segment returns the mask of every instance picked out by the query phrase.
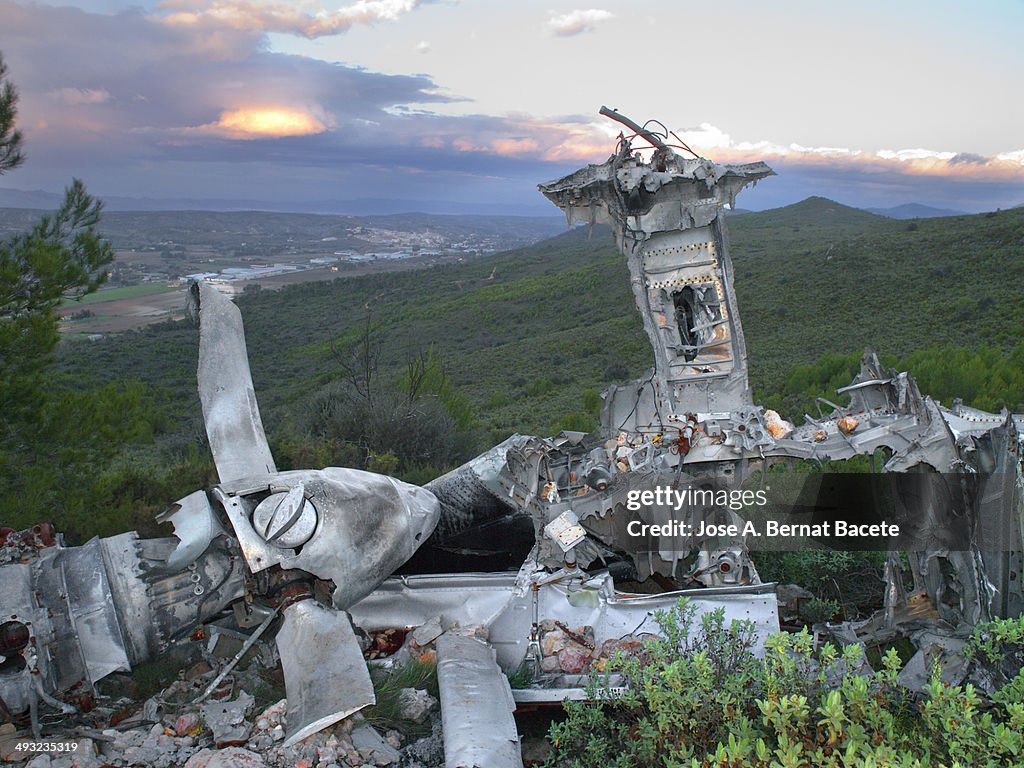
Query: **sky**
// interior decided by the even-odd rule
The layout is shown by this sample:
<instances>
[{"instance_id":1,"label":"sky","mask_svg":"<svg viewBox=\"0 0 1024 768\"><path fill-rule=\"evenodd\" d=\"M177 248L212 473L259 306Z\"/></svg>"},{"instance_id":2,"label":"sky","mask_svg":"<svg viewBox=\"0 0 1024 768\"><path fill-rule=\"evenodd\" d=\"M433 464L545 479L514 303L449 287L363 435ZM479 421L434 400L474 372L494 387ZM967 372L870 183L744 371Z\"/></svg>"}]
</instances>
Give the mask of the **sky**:
<instances>
[{"instance_id":1,"label":"sky","mask_svg":"<svg viewBox=\"0 0 1024 768\"><path fill-rule=\"evenodd\" d=\"M621 126L597 115L602 104L618 109L640 123L655 118L716 163L765 161L779 173L740 195L738 207L759 210L819 195L860 207L888 207L911 202L973 212L1024 204L1023 0L861 0L849 2L810 0L581 0L433 0L162 0L158 1L86 0L71 4L0 0L0 49L20 94L19 125L25 135L26 164L0 179L0 187L57 192L76 176L97 196L261 202L320 210L347 201L372 201L394 211L443 204L452 210L554 213L535 186L609 157Z\"/></svg>"}]
</instances>

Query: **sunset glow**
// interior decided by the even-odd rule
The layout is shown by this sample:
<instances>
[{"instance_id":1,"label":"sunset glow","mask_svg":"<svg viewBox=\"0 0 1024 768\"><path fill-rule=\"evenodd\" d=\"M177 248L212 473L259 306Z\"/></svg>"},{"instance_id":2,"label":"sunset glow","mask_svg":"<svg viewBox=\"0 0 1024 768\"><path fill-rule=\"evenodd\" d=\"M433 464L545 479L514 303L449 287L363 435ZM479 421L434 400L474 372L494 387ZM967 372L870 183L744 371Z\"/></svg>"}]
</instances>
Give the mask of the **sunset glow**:
<instances>
[{"instance_id":1,"label":"sunset glow","mask_svg":"<svg viewBox=\"0 0 1024 768\"><path fill-rule=\"evenodd\" d=\"M1024 56L1017 32L1024 23L1024 5L1017 0L978 0L969 15L918 0L824 4L813 13L799 0L767 4L746 0L696 6L656 0L626 6L565 0L477 3L445 0L0 0L4 32L0 50L21 95L18 122L31 132L32 159L0 185L58 192L70 173L88 180L99 195L195 197L199 190L223 200L249 199L255 189L269 203L295 208L353 195L412 207L432 207L441 193L450 209L551 215L535 184L609 157L624 126L598 115L603 104L659 131L671 130L698 154L719 163L768 162L779 175L745 194L744 206L755 211L818 195L861 207L889 207L913 202L949 210L984 211L1024 204L1024 101L1016 98ZM677 46L655 43L666 29L702 30L702 56L680 57ZM744 41L727 55L709 58L727 38ZM642 69L630 63L642 52Z\"/></svg>"},{"instance_id":2,"label":"sunset glow","mask_svg":"<svg viewBox=\"0 0 1024 768\"><path fill-rule=\"evenodd\" d=\"M222 113L218 122L211 127L229 137L241 139L276 138L319 134L327 130L327 126L322 122L311 115L301 111L284 108L243 108Z\"/></svg>"}]
</instances>

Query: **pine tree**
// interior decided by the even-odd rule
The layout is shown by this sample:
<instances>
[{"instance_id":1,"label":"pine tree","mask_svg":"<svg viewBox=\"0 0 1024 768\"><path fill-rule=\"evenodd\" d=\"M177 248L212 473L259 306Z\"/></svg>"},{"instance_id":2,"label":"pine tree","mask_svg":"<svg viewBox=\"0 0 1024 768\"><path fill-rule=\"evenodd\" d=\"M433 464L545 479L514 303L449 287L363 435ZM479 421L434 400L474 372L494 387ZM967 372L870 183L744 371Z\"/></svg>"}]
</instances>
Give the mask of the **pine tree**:
<instances>
[{"instance_id":1,"label":"pine tree","mask_svg":"<svg viewBox=\"0 0 1024 768\"><path fill-rule=\"evenodd\" d=\"M22 163L24 159L20 151L22 135L14 126L17 113L17 102L18 96L16 88L6 78L7 68L0 53L0 174L13 169Z\"/></svg>"},{"instance_id":2,"label":"pine tree","mask_svg":"<svg viewBox=\"0 0 1024 768\"><path fill-rule=\"evenodd\" d=\"M31 229L0 242L0 478L0 524L21 527L48 518L62 528L83 531L82 517L98 512L90 509L91 489L111 452L120 447L145 420L138 419L142 394L137 387L109 387L102 390L83 391L62 385L54 373L54 352L60 339L58 310L63 300L79 298L98 289L107 278L106 268L113 260L113 250L97 231L102 204L88 195L82 182L76 179L66 191L64 201L56 212L42 217ZM18 93L6 77L7 71L0 56L0 175L23 163L22 136L16 127Z\"/></svg>"}]
</instances>

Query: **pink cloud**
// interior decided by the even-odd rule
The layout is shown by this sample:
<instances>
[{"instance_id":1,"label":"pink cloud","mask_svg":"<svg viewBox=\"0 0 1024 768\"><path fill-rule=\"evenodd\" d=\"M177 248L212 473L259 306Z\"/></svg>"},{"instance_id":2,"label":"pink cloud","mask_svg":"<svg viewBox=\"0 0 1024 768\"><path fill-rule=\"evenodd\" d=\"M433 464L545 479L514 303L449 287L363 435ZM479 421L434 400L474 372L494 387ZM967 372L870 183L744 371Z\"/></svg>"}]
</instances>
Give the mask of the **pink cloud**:
<instances>
[{"instance_id":1,"label":"pink cloud","mask_svg":"<svg viewBox=\"0 0 1024 768\"><path fill-rule=\"evenodd\" d=\"M415 9L422 0L359 0L332 11L307 12L302 9L302 3L251 2L247 0L214 0L210 2L198 2L194 0L164 0L160 7L164 14L162 18L167 25L188 27L206 25L221 26L239 30L293 34L311 38L341 34L357 24L372 24L385 21L394 21Z\"/></svg>"}]
</instances>

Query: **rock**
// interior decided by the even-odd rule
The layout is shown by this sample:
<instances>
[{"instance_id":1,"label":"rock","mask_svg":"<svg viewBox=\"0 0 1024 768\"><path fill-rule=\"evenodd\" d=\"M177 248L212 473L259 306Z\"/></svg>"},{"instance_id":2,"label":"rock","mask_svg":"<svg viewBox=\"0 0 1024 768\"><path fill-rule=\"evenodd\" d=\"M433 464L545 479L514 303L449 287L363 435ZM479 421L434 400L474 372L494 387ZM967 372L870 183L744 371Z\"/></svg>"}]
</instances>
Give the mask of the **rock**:
<instances>
[{"instance_id":1,"label":"rock","mask_svg":"<svg viewBox=\"0 0 1024 768\"><path fill-rule=\"evenodd\" d=\"M424 646L431 642L441 635L444 631L441 626L440 619L436 617L430 620L413 631L411 635L413 641L420 646Z\"/></svg>"},{"instance_id":2,"label":"rock","mask_svg":"<svg viewBox=\"0 0 1024 768\"><path fill-rule=\"evenodd\" d=\"M371 760L375 765L383 766L398 762L400 756L397 750L388 744L372 726L364 725L352 731L351 738L355 748L364 759Z\"/></svg>"},{"instance_id":3,"label":"rock","mask_svg":"<svg viewBox=\"0 0 1024 768\"><path fill-rule=\"evenodd\" d=\"M608 659L621 652L624 655L628 655L633 652L642 647L642 643L631 636L627 636L621 639L610 639L605 641L602 645L599 654L599 658Z\"/></svg>"},{"instance_id":4,"label":"rock","mask_svg":"<svg viewBox=\"0 0 1024 768\"><path fill-rule=\"evenodd\" d=\"M204 749L194 755L184 764L183 768L264 768L267 764L261 755L238 747L230 747L222 750Z\"/></svg>"},{"instance_id":5,"label":"rock","mask_svg":"<svg viewBox=\"0 0 1024 768\"><path fill-rule=\"evenodd\" d=\"M67 768L98 768L102 765L101 761L97 758L97 753L93 741L89 739L77 739L78 747L73 753L64 755L67 761ZM58 768L55 764L52 768Z\"/></svg>"},{"instance_id":6,"label":"rock","mask_svg":"<svg viewBox=\"0 0 1024 768\"><path fill-rule=\"evenodd\" d=\"M437 704L437 700L426 691L413 688L403 688L399 693L400 717L420 724L426 719Z\"/></svg>"},{"instance_id":7,"label":"rock","mask_svg":"<svg viewBox=\"0 0 1024 768\"><path fill-rule=\"evenodd\" d=\"M164 736L164 727L159 723L150 727L150 728L145 738L142 743L142 748L153 749L159 746L159 741L160 737Z\"/></svg>"},{"instance_id":8,"label":"rock","mask_svg":"<svg viewBox=\"0 0 1024 768\"><path fill-rule=\"evenodd\" d=\"M180 737L191 736L195 736L199 731L201 727L201 721L197 713L190 712L181 715L174 721L172 728L175 734Z\"/></svg>"},{"instance_id":9,"label":"rock","mask_svg":"<svg viewBox=\"0 0 1024 768\"><path fill-rule=\"evenodd\" d=\"M586 670L591 661L591 656L586 650L574 645L563 648L558 653L558 661L560 669L564 672L570 674L581 674Z\"/></svg>"},{"instance_id":10,"label":"rock","mask_svg":"<svg viewBox=\"0 0 1024 768\"><path fill-rule=\"evenodd\" d=\"M566 638L565 633L560 630L556 629L551 631L544 633L541 640L541 648L543 656L552 656L557 654L566 644Z\"/></svg>"},{"instance_id":11,"label":"rock","mask_svg":"<svg viewBox=\"0 0 1024 768\"><path fill-rule=\"evenodd\" d=\"M0 726L0 762L23 762L25 753L16 751L16 745L30 734L25 733L19 734L12 723L6 723Z\"/></svg>"},{"instance_id":12,"label":"rock","mask_svg":"<svg viewBox=\"0 0 1024 768\"><path fill-rule=\"evenodd\" d=\"M146 721L158 721L160 718L160 712L161 706L159 701L154 697L145 701L142 710L142 719Z\"/></svg>"},{"instance_id":13,"label":"rock","mask_svg":"<svg viewBox=\"0 0 1024 768\"><path fill-rule=\"evenodd\" d=\"M254 702L253 697L243 691L234 701L214 701L204 704L201 708L203 718L213 735L214 741L217 747L232 746L236 747L246 742L252 730L252 726L245 720L245 716L251 708Z\"/></svg>"},{"instance_id":14,"label":"rock","mask_svg":"<svg viewBox=\"0 0 1024 768\"><path fill-rule=\"evenodd\" d=\"M128 747L124 752L123 759L127 765L144 766L154 766L160 763L167 766L169 762L165 762L159 759L164 756L154 745L153 747L135 746Z\"/></svg>"},{"instance_id":15,"label":"rock","mask_svg":"<svg viewBox=\"0 0 1024 768\"><path fill-rule=\"evenodd\" d=\"M556 673L561 671L559 660L557 655L553 655L551 656L544 656L541 660L541 671L545 673Z\"/></svg>"}]
</instances>

